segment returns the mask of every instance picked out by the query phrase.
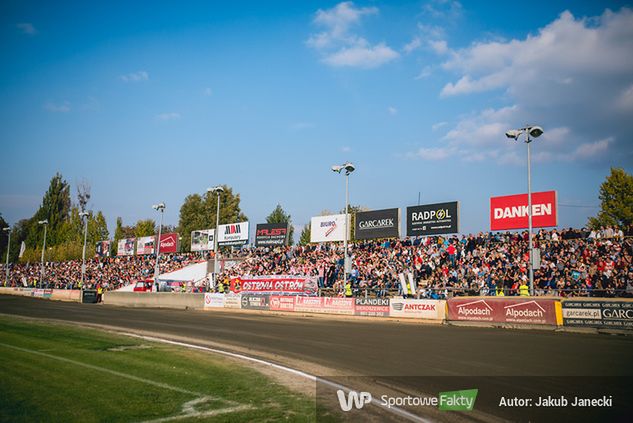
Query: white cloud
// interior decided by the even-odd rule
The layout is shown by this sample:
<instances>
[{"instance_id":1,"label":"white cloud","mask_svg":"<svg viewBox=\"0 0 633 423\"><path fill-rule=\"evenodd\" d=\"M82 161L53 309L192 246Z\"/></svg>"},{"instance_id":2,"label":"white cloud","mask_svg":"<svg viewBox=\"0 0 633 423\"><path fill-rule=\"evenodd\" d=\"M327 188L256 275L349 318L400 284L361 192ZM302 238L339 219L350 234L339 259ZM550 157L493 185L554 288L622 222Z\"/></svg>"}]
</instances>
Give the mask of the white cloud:
<instances>
[{"instance_id":1,"label":"white cloud","mask_svg":"<svg viewBox=\"0 0 633 423\"><path fill-rule=\"evenodd\" d=\"M435 131L443 127L449 123L445 121L441 121L443 122L438 122L432 125L432 130Z\"/></svg>"},{"instance_id":2,"label":"white cloud","mask_svg":"<svg viewBox=\"0 0 633 423\"><path fill-rule=\"evenodd\" d=\"M16 28L20 30L23 34L31 35L35 35L39 32L37 30L32 23L18 23L17 25L16 23Z\"/></svg>"},{"instance_id":3,"label":"white cloud","mask_svg":"<svg viewBox=\"0 0 633 423\"><path fill-rule=\"evenodd\" d=\"M487 116L485 111L464 117L446 135L443 141L449 142L470 136L472 146L485 146L486 159L493 159L501 163L515 163L518 156L492 147L502 130L521 127L527 123L539 124L545 128L545 133L536 144L534 150L534 160L555 162L601 160L613 163L632 163L633 149L627 141L633 131L633 121L627 114L633 107L633 53L633 10L624 8L616 12L606 10L600 17L576 18L569 12L564 12L556 19L536 32L521 39L476 42L464 49L446 51L448 58L442 65L443 70L457 74L456 78L444 86L440 94L443 98L502 89L506 99L514 104L514 109L500 108L494 112L505 110L505 116ZM460 145L459 151L476 156L466 145Z\"/></svg>"},{"instance_id":4,"label":"white cloud","mask_svg":"<svg viewBox=\"0 0 633 423\"><path fill-rule=\"evenodd\" d=\"M308 46L315 49L321 53L323 62L334 67L346 67L374 68L389 62L399 57L399 53L383 42L373 45L364 38L358 35L351 29L355 26L359 26L362 19L365 16L378 14L378 9L374 7L357 7L351 2L342 2L330 9L324 10L320 9L316 12L313 23L325 29L324 31L311 35L306 42Z\"/></svg>"},{"instance_id":5,"label":"white cloud","mask_svg":"<svg viewBox=\"0 0 633 423\"><path fill-rule=\"evenodd\" d=\"M443 0L432 0L421 6L424 13L434 18L441 18L446 19L455 20L461 17L463 13L463 9L462 5L459 1Z\"/></svg>"},{"instance_id":6,"label":"white cloud","mask_svg":"<svg viewBox=\"0 0 633 423\"><path fill-rule=\"evenodd\" d=\"M432 73L431 67L426 65L414 79L417 80L423 79L429 77Z\"/></svg>"},{"instance_id":7,"label":"white cloud","mask_svg":"<svg viewBox=\"0 0 633 423\"><path fill-rule=\"evenodd\" d=\"M418 158L429 161L443 160L452 157L457 151L453 148L434 147L432 148L420 148L416 151L412 153L406 154L410 158Z\"/></svg>"},{"instance_id":8,"label":"white cloud","mask_svg":"<svg viewBox=\"0 0 633 423\"><path fill-rule=\"evenodd\" d=\"M120 78L123 82L138 82L145 81L149 80L149 77L148 72L144 71L137 71L139 72L135 72L124 75L121 75Z\"/></svg>"},{"instance_id":9,"label":"white cloud","mask_svg":"<svg viewBox=\"0 0 633 423\"><path fill-rule=\"evenodd\" d=\"M387 109L388 113L393 116L397 115L398 113L398 112L397 108L393 107L394 106L389 106Z\"/></svg>"},{"instance_id":10,"label":"white cloud","mask_svg":"<svg viewBox=\"0 0 633 423\"><path fill-rule=\"evenodd\" d=\"M403 47L403 51L408 54L420 48L422 44L420 37L416 36L408 43Z\"/></svg>"},{"instance_id":11,"label":"white cloud","mask_svg":"<svg viewBox=\"0 0 633 423\"><path fill-rule=\"evenodd\" d=\"M71 107L69 102L68 101L64 101L60 103L51 102L47 102L44 106L45 109L50 112L59 113L67 113L71 111Z\"/></svg>"},{"instance_id":12,"label":"white cloud","mask_svg":"<svg viewBox=\"0 0 633 423\"><path fill-rule=\"evenodd\" d=\"M178 120L182 117L180 114L176 112L170 112L166 113L163 113L156 115L156 119L161 121L165 121Z\"/></svg>"},{"instance_id":13,"label":"white cloud","mask_svg":"<svg viewBox=\"0 0 633 423\"><path fill-rule=\"evenodd\" d=\"M429 45L434 52L441 55L445 54L449 51L447 42L444 40L431 40L430 42L429 40Z\"/></svg>"}]
</instances>

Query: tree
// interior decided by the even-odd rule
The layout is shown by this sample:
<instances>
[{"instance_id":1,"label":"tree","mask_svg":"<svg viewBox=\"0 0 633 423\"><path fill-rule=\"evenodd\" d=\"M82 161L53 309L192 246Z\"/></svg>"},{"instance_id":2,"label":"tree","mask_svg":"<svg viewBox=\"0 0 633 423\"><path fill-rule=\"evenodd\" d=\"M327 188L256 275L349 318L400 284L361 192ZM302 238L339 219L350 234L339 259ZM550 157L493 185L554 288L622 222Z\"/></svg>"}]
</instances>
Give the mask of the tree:
<instances>
[{"instance_id":1,"label":"tree","mask_svg":"<svg viewBox=\"0 0 633 423\"><path fill-rule=\"evenodd\" d=\"M79 207L81 212L85 212L88 203L91 197L91 185L85 180L83 180L77 183L77 196Z\"/></svg>"},{"instance_id":2,"label":"tree","mask_svg":"<svg viewBox=\"0 0 633 423\"><path fill-rule=\"evenodd\" d=\"M610 174L601 185L599 197L601 201L601 209L597 215L589 218L588 226L593 229L598 229L602 226L618 226L622 228L626 228L633 224L633 176L629 174L622 168L611 168Z\"/></svg>"},{"instance_id":3,"label":"tree","mask_svg":"<svg viewBox=\"0 0 633 423\"><path fill-rule=\"evenodd\" d=\"M351 241L355 240L355 227L356 213L366 211L370 210L366 207L358 205L355 206L350 204L348 207L349 219L350 233L349 231L350 236L349 240ZM346 213L344 209L339 213L343 214Z\"/></svg>"},{"instance_id":4,"label":"tree","mask_svg":"<svg viewBox=\"0 0 633 423\"><path fill-rule=\"evenodd\" d=\"M299 242L300 245L306 245L310 243L311 237L311 224L309 223L304 226L304 227L300 235Z\"/></svg>"},{"instance_id":5,"label":"tree","mask_svg":"<svg viewBox=\"0 0 633 423\"><path fill-rule=\"evenodd\" d=\"M135 238L147 236L151 236L156 234L156 225L153 219L146 219L144 220L139 220L136 224L134 228L134 234Z\"/></svg>"},{"instance_id":6,"label":"tree","mask_svg":"<svg viewBox=\"0 0 633 423\"><path fill-rule=\"evenodd\" d=\"M189 251L191 242L191 232L195 230L208 229L213 229L216 225L217 199L217 194L207 192L201 195L199 194L191 194L186 197L180 209L178 231L182 237L182 247L183 251ZM240 206L240 194L234 194L232 189L227 186L223 186L225 192L220 195L220 224L237 223L247 221L247 217L242 212Z\"/></svg>"},{"instance_id":7,"label":"tree","mask_svg":"<svg viewBox=\"0 0 633 423\"><path fill-rule=\"evenodd\" d=\"M47 245L53 246L60 242L59 238L59 231L64 221L68 219L70 215L71 207L70 186L63 178L61 174L56 173L50 182L49 187L43 198L41 205L35 214L30 220L26 242L28 247L36 247L41 241L43 237L43 231L41 226L37 222L43 220L48 220L47 237Z\"/></svg>"},{"instance_id":8,"label":"tree","mask_svg":"<svg viewBox=\"0 0 633 423\"><path fill-rule=\"evenodd\" d=\"M294 227L292 224L291 215L285 212L280 204L277 204L276 208L266 217L266 223L288 223L288 241L289 245L293 245L294 241Z\"/></svg>"},{"instance_id":9,"label":"tree","mask_svg":"<svg viewBox=\"0 0 633 423\"><path fill-rule=\"evenodd\" d=\"M0 262L5 263L6 257L6 251L8 239L8 232L2 229L9 227L9 225L4 219L0 212Z\"/></svg>"}]
</instances>

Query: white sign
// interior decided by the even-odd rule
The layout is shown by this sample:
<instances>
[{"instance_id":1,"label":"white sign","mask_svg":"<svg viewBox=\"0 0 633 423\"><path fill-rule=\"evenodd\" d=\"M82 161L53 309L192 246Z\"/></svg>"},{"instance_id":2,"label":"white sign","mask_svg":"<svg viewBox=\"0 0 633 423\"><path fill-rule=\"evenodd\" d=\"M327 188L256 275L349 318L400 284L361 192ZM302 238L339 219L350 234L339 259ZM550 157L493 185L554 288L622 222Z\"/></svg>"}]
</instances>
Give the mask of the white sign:
<instances>
[{"instance_id":1,"label":"white sign","mask_svg":"<svg viewBox=\"0 0 633 423\"><path fill-rule=\"evenodd\" d=\"M321 242L344 241L345 235L345 214L337 214L339 215L322 216L312 217L311 222L311 242Z\"/></svg>"},{"instance_id":2,"label":"white sign","mask_svg":"<svg viewBox=\"0 0 633 423\"><path fill-rule=\"evenodd\" d=\"M240 246L248 243L249 235L249 222L243 222L239 223L234 223L219 226L218 235L218 245L225 246Z\"/></svg>"},{"instance_id":3,"label":"white sign","mask_svg":"<svg viewBox=\"0 0 633 423\"><path fill-rule=\"evenodd\" d=\"M390 310L389 315L392 317L399 317L425 319L440 320L445 319L446 301L442 300L403 299L390 299Z\"/></svg>"},{"instance_id":4,"label":"white sign","mask_svg":"<svg viewBox=\"0 0 633 423\"><path fill-rule=\"evenodd\" d=\"M155 250L155 236L148 236L146 237L141 237L137 239L137 246L136 253L137 255L154 254Z\"/></svg>"},{"instance_id":5,"label":"white sign","mask_svg":"<svg viewBox=\"0 0 633 423\"><path fill-rule=\"evenodd\" d=\"M224 307L227 308L237 308L237 309L241 308L241 294L239 294L227 293L226 295L225 293L224 303Z\"/></svg>"},{"instance_id":6,"label":"white sign","mask_svg":"<svg viewBox=\"0 0 633 423\"><path fill-rule=\"evenodd\" d=\"M204 230L196 230L192 231L191 236L191 251L203 251L214 250L214 243L215 229L206 229Z\"/></svg>"},{"instance_id":7,"label":"white sign","mask_svg":"<svg viewBox=\"0 0 633 423\"><path fill-rule=\"evenodd\" d=\"M204 308L223 308L225 304L225 294L217 293L205 293L204 300Z\"/></svg>"},{"instance_id":8,"label":"white sign","mask_svg":"<svg viewBox=\"0 0 633 423\"><path fill-rule=\"evenodd\" d=\"M118 256L127 255L134 255L135 239L136 238L130 238L126 239L122 239L118 241L117 250L117 254Z\"/></svg>"}]
</instances>

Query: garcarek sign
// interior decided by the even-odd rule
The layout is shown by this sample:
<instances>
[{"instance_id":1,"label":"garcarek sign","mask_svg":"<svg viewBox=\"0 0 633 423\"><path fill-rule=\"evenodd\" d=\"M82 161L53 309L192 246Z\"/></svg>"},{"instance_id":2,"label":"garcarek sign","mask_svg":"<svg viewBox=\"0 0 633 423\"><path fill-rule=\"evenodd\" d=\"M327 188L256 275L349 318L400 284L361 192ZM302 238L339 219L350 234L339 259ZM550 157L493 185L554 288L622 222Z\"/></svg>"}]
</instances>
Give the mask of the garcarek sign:
<instances>
[{"instance_id":1,"label":"garcarek sign","mask_svg":"<svg viewBox=\"0 0 633 423\"><path fill-rule=\"evenodd\" d=\"M241 246L248 243L249 235L249 222L243 222L239 223L234 223L219 226L218 235L218 244L221 246Z\"/></svg>"},{"instance_id":2,"label":"garcarek sign","mask_svg":"<svg viewBox=\"0 0 633 423\"><path fill-rule=\"evenodd\" d=\"M407 207L407 236L424 236L455 233L459 232L459 202L453 202L430 204Z\"/></svg>"},{"instance_id":3,"label":"garcarek sign","mask_svg":"<svg viewBox=\"0 0 633 423\"><path fill-rule=\"evenodd\" d=\"M337 214L339 215L320 216L312 217L310 230L311 234L311 242L322 242L343 241L345 237L345 214Z\"/></svg>"},{"instance_id":4,"label":"garcarek sign","mask_svg":"<svg viewBox=\"0 0 633 423\"><path fill-rule=\"evenodd\" d=\"M527 194L512 195L490 198L490 225L492 231L519 229L524 229L529 227L528 219L529 213ZM534 228L550 227L557 226L557 195L556 191L532 192L532 223Z\"/></svg>"},{"instance_id":5,"label":"garcarek sign","mask_svg":"<svg viewBox=\"0 0 633 423\"><path fill-rule=\"evenodd\" d=\"M160 240L160 253L175 253L178 251L178 247L179 237L178 233L167 233L161 235Z\"/></svg>"},{"instance_id":6,"label":"garcarek sign","mask_svg":"<svg viewBox=\"0 0 633 423\"><path fill-rule=\"evenodd\" d=\"M355 238L360 240L380 238L400 238L400 211L397 207L392 209L388 209L363 212L357 212L355 216Z\"/></svg>"}]
</instances>

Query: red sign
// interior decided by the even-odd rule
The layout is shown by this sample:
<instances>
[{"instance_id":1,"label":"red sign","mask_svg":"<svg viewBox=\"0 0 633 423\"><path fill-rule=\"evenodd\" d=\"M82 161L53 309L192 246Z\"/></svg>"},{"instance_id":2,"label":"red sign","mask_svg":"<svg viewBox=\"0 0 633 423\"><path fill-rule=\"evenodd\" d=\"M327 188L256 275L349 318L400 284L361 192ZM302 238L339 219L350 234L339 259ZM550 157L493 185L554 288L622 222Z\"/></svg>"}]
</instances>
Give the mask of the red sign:
<instances>
[{"instance_id":1,"label":"red sign","mask_svg":"<svg viewBox=\"0 0 633 423\"><path fill-rule=\"evenodd\" d=\"M178 233L168 233L166 234L162 234L160 238L160 253L176 253L178 250L178 244L179 238Z\"/></svg>"},{"instance_id":2,"label":"red sign","mask_svg":"<svg viewBox=\"0 0 633 423\"><path fill-rule=\"evenodd\" d=\"M295 312L308 312L334 314L341 314L354 315L354 298L328 297L295 297Z\"/></svg>"},{"instance_id":3,"label":"red sign","mask_svg":"<svg viewBox=\"0 0 633 423\"><path fill-rule=\"evenodd\" d=\"M234 292L275 293L302 294L307 294L311 295L316 293L317 286L315 278L287 276L246 276L241 278L235 278L230 281L230 290Z\"/></svg>"},{"instance_id":4,"label":"red sign","mask_svg":"<svg viewBox=\"0 0 633 423\"><path fill-rule=\"evenodd\" d=\"M528 198L527 194L514 195L497 197L490 197L490 225L492 231L518 229L524 229L529 227L528 218ZM549 227L557 226L557 198L556 191L540 192L532 193L532 223L534 228Z\"/></svg>"},{"instance_id":5,"label":"red sign","mask_svg":"<svg viewBox=\"0 0 633 423\"><path fill-rule=\"evenodd\" d=\"M270 311L282 311L295 312L295 297L291 296L280 296L272 295L270 298Z\"/></svg>"},{"instance_id":6,"label":"red sign","mask_svg":"<svg viewBox=\"0 0 633 423\"><path fill-rule=\"evenodd\" d=\"M512 299L467 297L468 298L453 298L448 300L448 320L506 323L529 324L539 324L556 325L555 300L521 299Z\"/></svg>"}]
</instances>

